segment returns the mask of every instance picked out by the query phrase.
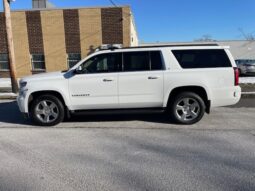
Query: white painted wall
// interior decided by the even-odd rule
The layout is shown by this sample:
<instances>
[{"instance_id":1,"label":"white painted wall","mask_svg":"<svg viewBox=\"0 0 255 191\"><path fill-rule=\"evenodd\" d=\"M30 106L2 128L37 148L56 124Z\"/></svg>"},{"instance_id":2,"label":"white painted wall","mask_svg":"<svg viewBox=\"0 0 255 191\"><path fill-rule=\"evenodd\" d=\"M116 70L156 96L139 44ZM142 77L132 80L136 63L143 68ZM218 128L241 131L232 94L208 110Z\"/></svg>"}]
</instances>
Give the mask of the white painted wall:
<instances>
[{"instance_id":1,"label":"white painted wall","mask_svg":"<svg viewBox=\"0 0 255 191\"><path fill-rule=\"evenodd\" d=\"M135 23L133 15L131 17L131 28L130 26L131 32L131 46L138 46L139 42L138 41L138 33L137 32Z\"/></svg>"}]
</instances>

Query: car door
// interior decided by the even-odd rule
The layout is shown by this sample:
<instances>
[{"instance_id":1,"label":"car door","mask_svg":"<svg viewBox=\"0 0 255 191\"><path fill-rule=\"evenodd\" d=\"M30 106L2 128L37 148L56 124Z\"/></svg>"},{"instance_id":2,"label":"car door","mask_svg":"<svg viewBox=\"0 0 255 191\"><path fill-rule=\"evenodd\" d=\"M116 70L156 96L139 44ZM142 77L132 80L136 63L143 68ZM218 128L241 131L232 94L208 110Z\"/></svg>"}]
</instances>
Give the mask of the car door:
<instances>
[{"instance_id":1,"label":"car door","mask_svg":"<svg viewBox=\"0 0 255 191\"><path fill-rule=\"evenodd\" d=\"M102 54L95 56L81 64L80 71L75 74L74 76L69 79L69 90L72 110L77 110L100 109L112 109L118 107L118 73L121 63L122 58L121 54L115 53L110 53L108 54Z\"/></svg>"},{"instance_id":2,"label":"car door","mask_svg":"<svg viewBox=\"0 0 255 191\"><path fill-rule=\"evenodd\" d=\"M161 52L159 51L139 51L135 52L123 52L123 71L119 75L119 102L121 108L139 108L162 107L163 105L163 66Z\"/></svg>"}]
</instances>

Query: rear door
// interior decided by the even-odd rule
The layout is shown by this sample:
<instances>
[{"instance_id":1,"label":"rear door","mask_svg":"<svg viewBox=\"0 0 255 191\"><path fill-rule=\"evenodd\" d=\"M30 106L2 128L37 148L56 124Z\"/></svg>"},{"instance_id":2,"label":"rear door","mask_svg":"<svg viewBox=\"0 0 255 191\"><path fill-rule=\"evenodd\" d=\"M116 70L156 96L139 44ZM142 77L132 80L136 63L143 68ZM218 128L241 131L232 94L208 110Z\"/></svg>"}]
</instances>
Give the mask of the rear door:
<instances>
[{"instance_id":1,"label":"rear door","mask_svg":"<svg viewBox=\"0 0 255 191\"><path fill-rule=\"evenodd\" d=\"M121 108L138 108L163 107L163 70L164 70L161 53L160 51L139 51L135 52L123 52L123 62L122 71L119 75L119 103Z\"/></svg>"}]
</instances>

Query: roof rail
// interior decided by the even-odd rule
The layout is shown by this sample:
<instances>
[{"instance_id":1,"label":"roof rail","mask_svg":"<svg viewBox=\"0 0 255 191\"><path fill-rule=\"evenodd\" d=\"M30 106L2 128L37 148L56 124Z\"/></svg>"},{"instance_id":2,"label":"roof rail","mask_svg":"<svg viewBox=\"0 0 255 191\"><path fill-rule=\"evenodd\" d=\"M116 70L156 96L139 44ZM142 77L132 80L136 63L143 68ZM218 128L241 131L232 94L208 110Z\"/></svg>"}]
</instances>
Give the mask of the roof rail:
<instances>
[{"instance_id":1,"label":"roof rail","mask_svg":"<svg viewBox=\"0 0 255 191\"><path fill-rule=\"evenodd\" d=\"M122 44L102 44L102 45L97 48L99 49L96 49L96 51L107 50L121 49L123 47Z\"/></svg>"},{"instance_id":2,"label":"roof rail","mask_svg":"<svg viewBox=\"0 0 255 191\"><path fill-rule=\"evenodd\" d=\"M121 48L123 49L127 49L142 48L150 48L165 47L180 47L191 46L195 47L200 46L218 46L220 45L215 43L213 44L179 44L163 45L150 45L148 46L144 45L146 46L141 46L127 47Z\"/></svg>"},{"instance_id":3,"label":"roof rail","mask_svg":"<svg viewBox=\"0 0 255 191\"><path fill-rule=\"evenodd\" d=\"M219 46L219 44L213 43L215 44L210 43L212 44L206 44L200 43L202 44L178 44L164 45L160 45L144 46L139 46L127 47L123 47L123 45L121 44L104 44L100 46L96 49L96 53L98 51L107 50L124 49L130 49L147 48L152 48L169 47L184 47L188 46L186 47L194 46L192 47L205 46Z\"/></svg>"}]
</instances>

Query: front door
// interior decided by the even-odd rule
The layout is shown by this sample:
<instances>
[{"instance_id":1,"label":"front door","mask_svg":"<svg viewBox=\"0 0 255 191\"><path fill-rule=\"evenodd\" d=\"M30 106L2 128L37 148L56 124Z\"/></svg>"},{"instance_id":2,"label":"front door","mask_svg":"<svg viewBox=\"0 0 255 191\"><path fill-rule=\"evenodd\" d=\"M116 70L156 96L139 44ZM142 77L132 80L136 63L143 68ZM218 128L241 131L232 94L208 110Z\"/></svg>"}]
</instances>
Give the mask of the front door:
<instances>
[{"instance_id":1,"label":"front door","mask_svg":"<svg viewBox=\"0 0 255 191\"><path fill-rule=\"evenodd\" d=\"M113 109L118 107L118 73L121 63L121 54L115 53L110 54L103 54L95 56L81 64L81 70L78 75L77 72L74 76L69 79L69 89L71 104L71 109L74 110L104 109Z\"/></svg>"}]
</instances>

